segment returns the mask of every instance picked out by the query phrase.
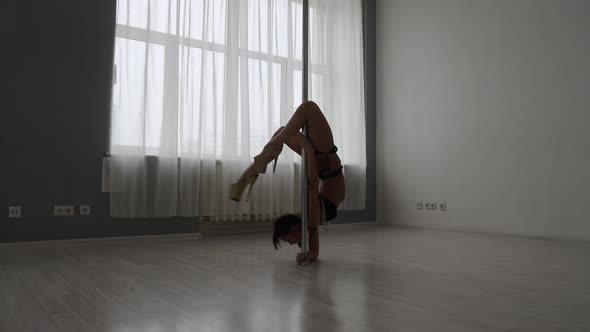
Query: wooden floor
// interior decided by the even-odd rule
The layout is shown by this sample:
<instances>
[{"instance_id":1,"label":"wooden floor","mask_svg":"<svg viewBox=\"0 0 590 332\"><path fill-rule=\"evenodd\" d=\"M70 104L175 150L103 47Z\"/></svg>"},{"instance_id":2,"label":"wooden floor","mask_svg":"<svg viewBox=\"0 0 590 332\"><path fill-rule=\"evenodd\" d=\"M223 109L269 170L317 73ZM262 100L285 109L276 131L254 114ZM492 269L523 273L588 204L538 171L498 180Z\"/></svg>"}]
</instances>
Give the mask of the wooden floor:
<instances>
[{"instance_id":1,"label":"wooden floor","mask_svg":"<svg viewBox=\"0 0 590 332\"><path fill-rule=\"evenodd\" d=\"M552 241L427 230L370 227L345 229L332 227L328 232L322 231L321 261L310 267L300 269L294 264L295 246L275 252L269 235L247 235L148 243L143 242L83 244L72 247L0 251L0 331L282 331L528 331L543 332L590 331L590 243Z\"/></svg>"}]
</instances>

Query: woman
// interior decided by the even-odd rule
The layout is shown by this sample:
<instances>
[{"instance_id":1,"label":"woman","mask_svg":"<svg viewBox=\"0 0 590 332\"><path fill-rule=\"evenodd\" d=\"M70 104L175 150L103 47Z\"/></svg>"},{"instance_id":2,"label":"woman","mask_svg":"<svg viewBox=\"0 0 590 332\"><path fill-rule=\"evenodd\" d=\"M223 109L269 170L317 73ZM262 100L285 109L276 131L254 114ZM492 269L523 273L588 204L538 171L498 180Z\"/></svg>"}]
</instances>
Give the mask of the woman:
<instances>
[{"instance_id":1,"label":"woman","mask_svg":"<svg viewBox=\"0 0 590 332\"><path fill-rule=\"evenodd\" d=\"M334 144L331 128L317 104L308 100L300 105L286 125L275 132L272 139L265 146L262 152L254 158L254 162L231 187L230 196L234 201L239 201L244 190L249 185L248 197L259 174L264 174L269 163L274 160L273 172L276 166L276 162L284 143L299 155L304 149L307 154L308 180L308 212L309 252L305 254L299 253L296 259L299 264L307 260L314 261L319 257L319 237L318 226L325 221L334 219L337 214L337 207L345 199L345 184L341 161L337 154L338 149ZM293 244L301 244L301 219L294 215L284 215L274 220L273 243L276 249L281 240ZM299 131L307 124L307 138Z\"/></svg>"}]
</instances>

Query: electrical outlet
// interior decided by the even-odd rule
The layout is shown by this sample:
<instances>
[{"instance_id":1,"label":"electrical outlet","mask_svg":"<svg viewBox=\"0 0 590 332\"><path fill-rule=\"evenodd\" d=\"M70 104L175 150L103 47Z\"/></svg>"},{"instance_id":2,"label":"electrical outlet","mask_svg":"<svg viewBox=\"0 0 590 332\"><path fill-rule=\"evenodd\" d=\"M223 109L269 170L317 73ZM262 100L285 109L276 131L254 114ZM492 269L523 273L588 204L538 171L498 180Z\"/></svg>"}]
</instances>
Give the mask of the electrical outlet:
<instances>
[{"instance_id":1,"label":"electrical outlet","mask_svg":"<svg viewBox=\"0 0 590 332\"><path fill-rule=\"evenodd\" d=\"M436 210L437 208L437 203L435 202L426 202L425 207L426 205L426 210Z\"/></svg>"},{"instance_id":2,"label":"electrical outlet","mask_svg":"<svg viewBox=\"0 0 590 332\"><path fill-rule=\"evenodd\" d=\"M443 202L439 203L439 210L441 211L445 211L447 210L447 206L446 202Z\"/></svg>"},{"instance_id":3,"label":"electrical outlet","mask_svg":"<svg viewBox=\"0 0 590 332\"><path fill-rule=\"evenodd\" d=\"M422 201L417 203L416 204L416 209L418 210L422 210L424 207L424 205Z\"/></svg>"},{"instance_id":4,"label":"electrical outlet","mask_svg":"<svg viewBox=\"0 0 590 332\"><path fill-rule=\"evenodd\" d=\"M87 216L90 215L90 205L80 205L79 212L80 216L81 215Z\"/></svg>"},{"instance_id":5,"label":"electrical outlet","mask_svg":"<svg viewBox=\"0 0 590 332\"><path fill-rule=\"evenodd\" d=\"M8 209L8 218L21 218L21 206L10 206Z\"/></svg>"},{"instance_id":6,"label":"electrical outlet","mask_svg":"<svg viewBox=\"0 0 590 332\"><path fill-rule=\"evenodd\" d=\"M72 205L57 205L55 206L54 207L54 216L73 216L74 214L74 206Z\"/></svg>"}]
</instances>

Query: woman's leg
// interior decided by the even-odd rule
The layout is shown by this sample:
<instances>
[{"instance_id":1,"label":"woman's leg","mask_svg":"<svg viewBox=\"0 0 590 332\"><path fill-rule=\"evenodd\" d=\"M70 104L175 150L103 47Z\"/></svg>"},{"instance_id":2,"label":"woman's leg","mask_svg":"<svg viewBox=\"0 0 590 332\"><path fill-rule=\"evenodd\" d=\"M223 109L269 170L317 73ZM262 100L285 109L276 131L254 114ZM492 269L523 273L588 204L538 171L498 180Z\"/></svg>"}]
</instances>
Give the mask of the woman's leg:
<instances>
[{"instance_id":1,"label":"woman's leg","mask_svg":"<svg viewBox=\"0 0 590 332\"><path fill-rule=\"evenodd\" d=\"M272 139L265 146L260 154L254 157L254 162L251 166L259 173L265 173L268 163L276 159L282 150L283 145L292 137L296 136L303 126L307 124L307 134L316 151L323 152L329 151L334 145L331 129L323 114L317 105L313 101L308 101L301 104L297 109L285 127Z\"/></svg>"},{"instance_id":2,"label":"woman's leg","mask_svg":"<svg viewBox=\"0 0 590 332\"><path fill-rule=\"evenodd\" d=\"M291 136L287 137L287 139L284 143L293 151L301 156L301 151L300 140L299 136L302 134L296 131L296 134ZM237 182L243 182L245 183L248 177L258 174L256 170L250 165L242 174ZM276 137L284 130L285 126L278 129L272 136L271 140Z\"/></svg>"},{"instance_id":3,"label":"woman's leg","mask_svg":"<svg viewBox=\"0 0 590 332\"><path fill-rule=\"evenodd\" d=\"M306 123L307 125L307 134L313 145L316 150L323 152L329 151L334 145L331 129L325 117L317 104L312 101L308 101L303 103L299 106L286 125L282 130L274 135L269 144L276 146L285 144L301 130Z\"/></svg>"},{"instance_id":4,"label":"woman's leg","mask_svg":"<svg viewBox=\"0 0 590 332\"><path fill-rule=\"evenodd\" d=\"M301 134L300 131L306 123L307 125L307 135L316 150L320 152L328 152L334 145L331 129L325 117L316 103L309 101L301 104L286 125L275 132L273 137L260 154L254 158L254 163L247 168L242 174L237 182L232 184L231 197L238 200L247 183L249 178L251 178L259 173L265 173L267 164L278 157L282 149L283 144L287 144L296 153L301 154L300 138Z\"/></svg>"},{"instance_id":5,"label":"woman's leg","mask_svg":"<svg viewBox=\"0 0 590 332\"><path fill-rule=\"evenodd\" d=\"M302 134L298 131L296 134L286 138L288 139L283 143L285 144L293 151L299 155L301 155L302 147L301 149L300 140L299 136ZM285 127L283 126L278 129L273 135L271 139L272 140L273 139L281 133Z\"/></svg>"}]
</instances>

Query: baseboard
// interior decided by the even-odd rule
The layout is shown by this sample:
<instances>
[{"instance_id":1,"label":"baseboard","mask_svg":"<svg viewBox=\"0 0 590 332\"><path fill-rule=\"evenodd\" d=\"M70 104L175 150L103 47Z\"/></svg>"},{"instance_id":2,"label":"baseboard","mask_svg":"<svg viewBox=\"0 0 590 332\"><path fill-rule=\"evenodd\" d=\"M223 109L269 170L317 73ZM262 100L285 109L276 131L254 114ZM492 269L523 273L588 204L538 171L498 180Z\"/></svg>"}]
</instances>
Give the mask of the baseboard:
<instances>
[{"instance_id":1,"label":"baseboard","mask_svg":"<svg viewBox=\"0 0 590 332\"><path fill-rule=\"evenodd\" d=\"M38 241L17 242L9 243L0 243L0 251L7 251L27 249L61 248L89 246L99 244L103 245L106 244L115 245L120 244L135 243L148 242L152 243L157 242L166 242L184 240L197 240L201 238L201 233L184 233L182 234L146 235L142 236L134 236L112 237L97 238L75 239L60 240Z\"/></svg>"},{"instance_id":2,"label":"baseboard","mask_svg":"<svg viewBox=\"0 0 590 332\"><path fill-rule=\"evenodd\" d=\"M392 227L417 229L434 230L461 233L465 233L483 236L494 237L507 237L522 238L540 240L563 241L590 242L590 239L569 237L551 236L546 236L530 234L524 234L494 231L484 230L472 228L450 227L442 227L422 225L399 224L381 223L381 225L386 225Z\"/></svg>"},{"instance_id":3,"label":"baseboard","mask_svg":"<svg viewBox=\"0 0 590 332\"><path fill-rule=\"evenodd\" d=\"M375 221L366 221L362 222L346 223L342 223L328 224L327 226L328 228L345 229L355 229L360 228L373 227L382 224ZM323 225L322 224L321 228L325 226Z\"/></svg>"},{"instance_id":4,"label":"baseboard","mask_svg":"<svg viewBox=\"0 0 590 332\"><path fill-rule=\"evenodd\" d=\"M35 241L0 243L0 252L28 249L63 248L110 244L111 245L147 242L151 243L158 242L165 242L189 240L197 240L204 236L216 236L242 234L265 233L272 230L272 225L242 225L239 226L227 225L231 227L223 227L205 231L205 233L203 228L200 233L169 234L161 235L128 236L120 237L89 238L83 239L52 240L46 241ZM367 222L343 223L330 224L326 226L330 229L354 229L372 227L383 224L373 221L365 221ZM319 228L325 229L324 224Z\"/></svg>"}]
</instances>

